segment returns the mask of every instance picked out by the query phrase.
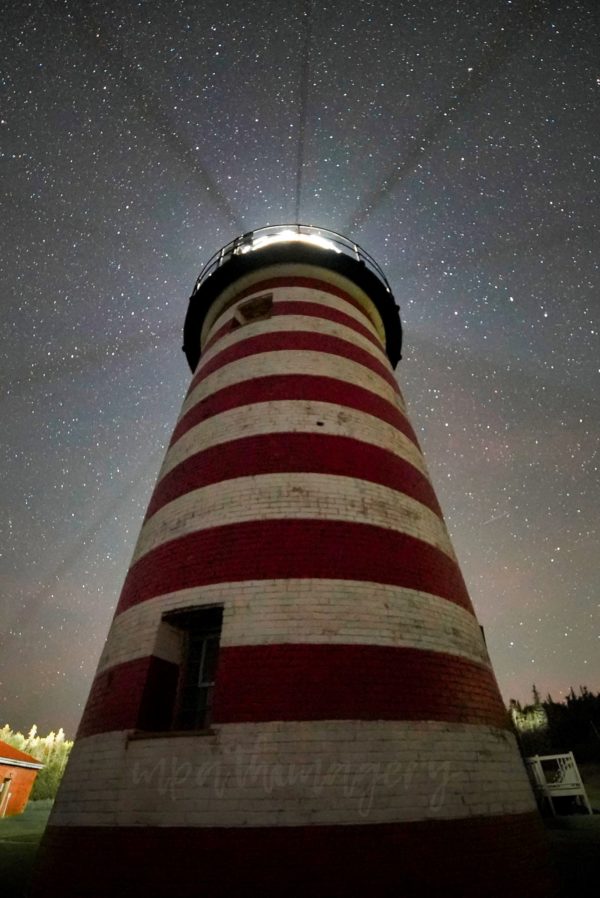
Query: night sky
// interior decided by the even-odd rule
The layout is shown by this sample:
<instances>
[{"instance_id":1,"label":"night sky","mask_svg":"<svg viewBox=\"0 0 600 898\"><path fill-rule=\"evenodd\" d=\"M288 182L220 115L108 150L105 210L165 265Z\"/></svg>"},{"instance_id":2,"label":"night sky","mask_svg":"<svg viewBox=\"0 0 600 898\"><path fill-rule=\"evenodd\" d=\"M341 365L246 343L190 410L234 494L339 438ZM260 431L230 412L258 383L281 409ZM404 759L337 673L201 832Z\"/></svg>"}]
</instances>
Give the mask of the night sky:
<instances>
[{"instance_id":1,"label":"night sky","mask_svg":"<svg viewBox=\"0 0 600 898\"><path fill-rule=\"evenodd\" d=\"M559 701L572 685L600 689L600 547L598 539L600 402L599 191L600 151L600 15L597 1L312 2L165 0L119 3L42 1L1 4L2 96L0 106L2 264L2 446L0 723L75 731L159 466L190 377L181 347L182 323L193 283L206 258L231 238L255 227L298 220L351 235L382 264L401 308L406 342L398 373L505 698L530 699L532 684Z\"/></svg>"}]
</instances>

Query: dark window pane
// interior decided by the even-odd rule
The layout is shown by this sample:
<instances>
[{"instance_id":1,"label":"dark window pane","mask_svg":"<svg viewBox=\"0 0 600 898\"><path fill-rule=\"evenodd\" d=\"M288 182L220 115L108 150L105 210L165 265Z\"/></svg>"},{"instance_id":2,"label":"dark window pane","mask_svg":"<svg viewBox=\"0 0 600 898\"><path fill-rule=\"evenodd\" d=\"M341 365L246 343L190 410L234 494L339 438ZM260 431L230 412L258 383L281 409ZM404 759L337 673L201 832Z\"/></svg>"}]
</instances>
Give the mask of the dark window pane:
<instances>
[{"instance_id":1,"label":"dark window pane","mask_svg":"<svg viewBox=\"0 0 600 898\"><path fill-rule=\"evenodd\" d=\"M201 678L200 682L205 683L214 683L215 675L217 665L219 646L219 638L212 636L205 640L203 661L201 671Z\"/></svg>"},{"instance_id":2,"label":"dark window pane","mask_svg":"<svg viewBox=\"0 0 600 898\"><path fill-rule=\"evenodd\" d=\"M175 728L189 730L205 728L210 723L214 682L217 668L222 618L222 608L213 607L175 613L167 616L169 623L184 631L185 636L183 656L181 662L177 709L174 722Z\"/></svg>"}]
</instances>

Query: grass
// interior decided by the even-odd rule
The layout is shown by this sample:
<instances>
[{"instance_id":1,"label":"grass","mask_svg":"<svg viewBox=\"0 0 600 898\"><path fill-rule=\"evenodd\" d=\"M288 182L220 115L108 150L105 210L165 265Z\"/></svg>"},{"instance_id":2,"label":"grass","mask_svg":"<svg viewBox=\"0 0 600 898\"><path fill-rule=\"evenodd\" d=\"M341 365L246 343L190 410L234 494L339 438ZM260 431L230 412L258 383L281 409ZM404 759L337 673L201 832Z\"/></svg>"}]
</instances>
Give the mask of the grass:
<instances>
[{"instance_id":1,"label":"grass","mask_svg":"<svg viewBox=\"0 0 600 898\"><path fill-rule=\"evenodd\" d=\"M551 854L560 888L560 898L572 898L586 894L600 878L600 814L557 817L547 823Z\"/></svg>"},{"instance_id":2,"label":"grass","mask_svg":"<svg viewBox=\"0 0 600 898\"><path fill-rule=\"evenodd\" d=\"M585 785L590 803L597 811L600 811L600 764L586 764L579 767L582 778Z\"/></svg>"},{"instance_id":3,"label":"grass","mask_svg":"<svg viewBox=\"0 0 600 898\"><path fill-rule=\"evenodd\" d=\"M600 879L600 765L580 765L580 770L591 806L595 811L594 815L579 814L546 819L551 852L560 888L560 898L573 898L587 893Z\"/></svg>"},{"instance_id":4,"label":"grass","mask_svg":"<svg viewBox=\"0 0 600 898\"><path fill-rule=\"evenodd\" d=\"M30 801L23 814L0 819L0 876L2 898L24 898L30 879L36 852L52 806L52 799L36 801Z\"/></svg>"}]
</instances>

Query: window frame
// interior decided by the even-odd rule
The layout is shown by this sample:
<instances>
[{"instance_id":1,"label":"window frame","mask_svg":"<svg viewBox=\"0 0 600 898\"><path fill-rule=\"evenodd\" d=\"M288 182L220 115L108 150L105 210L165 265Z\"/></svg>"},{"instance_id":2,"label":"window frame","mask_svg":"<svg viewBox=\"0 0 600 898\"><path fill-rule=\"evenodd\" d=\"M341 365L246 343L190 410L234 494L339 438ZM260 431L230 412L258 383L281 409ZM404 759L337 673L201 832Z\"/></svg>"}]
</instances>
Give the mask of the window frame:
<instances>
[{"instance_id":1,"label":"window frame","mask_svg":"<svg viewBox=\"0 0 600 898\"><path fill-rule=\"evenodd\" d=\"M221 643L224 605L208 605L177 610L162 615L161 623L170 625L181 632L181 654L178 665L179 669L171 717L171 731L192 733L209 729L212 721L214 694L218 668ZM196 696L192 709L186 709L185 693L190 689L190 678L193 684L194 676L189 676L190 668L194 666L194 660L190 659L191 649L191 636L200 634L202 647L197 676L204 675L202 667L205 660L208 641L216 638L217 642L213 669L213 679L205 682L198 681L196 685ZM203 707L200 702L201 690L205 690L206 701Z\"/></svg>"}]
</instances>

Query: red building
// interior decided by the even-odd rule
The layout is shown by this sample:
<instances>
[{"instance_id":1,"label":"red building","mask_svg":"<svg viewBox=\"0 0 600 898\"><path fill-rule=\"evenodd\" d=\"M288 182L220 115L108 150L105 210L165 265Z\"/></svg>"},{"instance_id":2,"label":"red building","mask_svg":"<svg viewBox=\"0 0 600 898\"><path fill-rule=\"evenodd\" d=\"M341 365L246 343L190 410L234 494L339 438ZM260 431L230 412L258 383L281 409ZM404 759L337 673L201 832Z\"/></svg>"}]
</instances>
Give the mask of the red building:
<instances>
[{"instance_id":1,"label":"red building","mask_svg":"<svg viewBox=\"0 0 600 898\"><path fill-rule=\"evenodd\" d=\"M246 234L222 249L203 271L194 290L183 335L193 377L145 518L44 841L36 895L241 898L255 894L265 898L380 898L391 895L460 898L549 895L543 841L536 806L456 557L393 369L400 358L401 326L395 299L379 266L353 242L321 229L283 226Z\"/></svg>"},{"instance_id":2,"label":"red building","mask_svg":"<svg viewBox=\"0 0 600 898\"><path fill-rule=\"evenodd\" d=\"M0 739L0 818L22 813L26 806L38 771L45 766L32 756L13 747Z\"/></svg>"}]
</instances>

